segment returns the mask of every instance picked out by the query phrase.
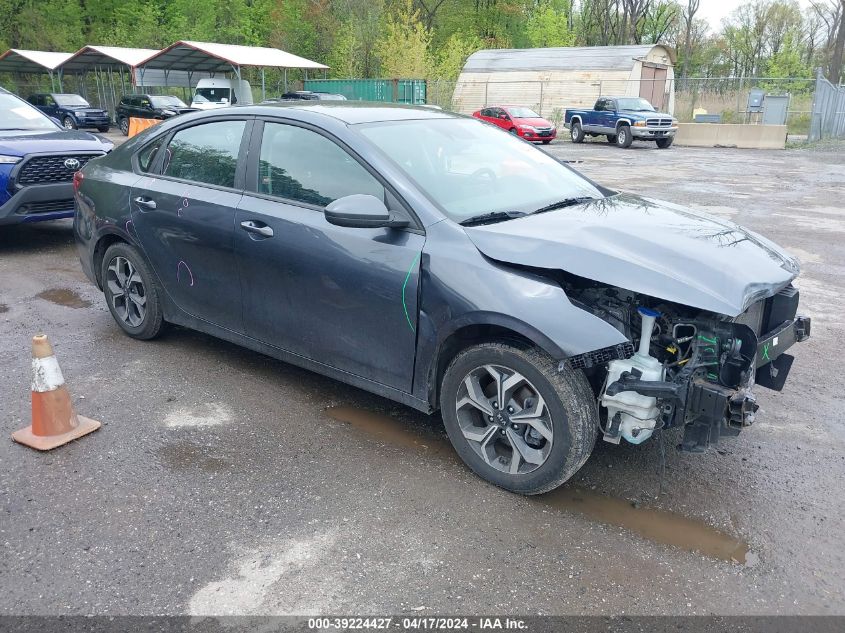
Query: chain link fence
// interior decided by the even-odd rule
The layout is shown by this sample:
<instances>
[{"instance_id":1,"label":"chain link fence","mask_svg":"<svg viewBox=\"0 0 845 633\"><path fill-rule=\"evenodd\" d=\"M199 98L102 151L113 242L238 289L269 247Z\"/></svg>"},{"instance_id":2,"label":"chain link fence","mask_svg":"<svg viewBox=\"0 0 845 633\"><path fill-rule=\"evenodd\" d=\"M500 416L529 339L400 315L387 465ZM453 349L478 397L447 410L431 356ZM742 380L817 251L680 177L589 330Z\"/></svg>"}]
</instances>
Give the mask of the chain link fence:
<instances>
[{"instance_id":1,"label":"chain link fence","mask_svg":"<svg viewBox=\"0 0 845 633\"><path fill-rule=\"evenodd\" d=\"M821 69L819 69L816 80L814 100L812 106L811 124L808 136L808 141L816 141L826 139L845 139L845 86L835 86L823 76Z\"/></svg>"}]
</instances>

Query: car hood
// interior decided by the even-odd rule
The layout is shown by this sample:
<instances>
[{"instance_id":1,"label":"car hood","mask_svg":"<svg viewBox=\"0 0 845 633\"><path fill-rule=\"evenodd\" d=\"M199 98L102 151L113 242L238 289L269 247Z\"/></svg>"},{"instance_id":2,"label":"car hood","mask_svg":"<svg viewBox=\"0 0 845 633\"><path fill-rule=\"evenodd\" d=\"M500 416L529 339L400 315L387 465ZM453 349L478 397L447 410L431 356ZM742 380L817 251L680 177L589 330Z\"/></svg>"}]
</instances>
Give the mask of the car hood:
<instances>
[{"instance_id":1,"label":"car hood","mask_svg":"<svg viewBox=\"0 0 845 633\"><path fill-rule=\"evenodd\" d=\"M617 195L571 207L494 224L463 228L478 249L489 258L507 263L546 269L559 269L578 276L668 301L731 316L738 316L753 302L774 294L796 277L799 271L798 262L772 242L729 221L708 216L674 204L625 194Z\"/></svg>"},{"instance_id":2,"label":"car hood","mask_svg":"<svg viewBox=\"0 0 845 633\"><path fill-rule=\"evenodd\" d=\"M652 111L630 110L620 110L619 113L628 116L640 117L644 119L651 118L667 118L671 119L674 118L671 114L660 112Z\"/></svg>"},{"instance_id":3,"label":"car hood","mask_svg":"<svg viewBox=\"0 0 845 633\"><path fill-rule=\"evenodd\" d=\"M514 122L519 125L527 125L537 127L553 127L552 123L545 119L541 118L515 118Z\"/></svg>"},{"instance_id":4,"label":"car hood","mask_svg":"<svg viewBox=\"0 0 845 633\"><path fill-rule=\"evenodd\" d=\"M61 109L72 111L76 113L96 114L101 115L106 113L104 110L87 106L61 106Z\"/></svg>"},{"instance_id":5,"label":"car hood","mask_svg":"<svg viewBox=\"0 0 845 633\"><path fill-rule=\"evenodd\" d=\"M110 151L114 144L91 133L75 130L64 131L56 128L56 130L30 131L0 131L0 154L23 156L30 153L66 152Z\"/></svg>"}]
</instances>

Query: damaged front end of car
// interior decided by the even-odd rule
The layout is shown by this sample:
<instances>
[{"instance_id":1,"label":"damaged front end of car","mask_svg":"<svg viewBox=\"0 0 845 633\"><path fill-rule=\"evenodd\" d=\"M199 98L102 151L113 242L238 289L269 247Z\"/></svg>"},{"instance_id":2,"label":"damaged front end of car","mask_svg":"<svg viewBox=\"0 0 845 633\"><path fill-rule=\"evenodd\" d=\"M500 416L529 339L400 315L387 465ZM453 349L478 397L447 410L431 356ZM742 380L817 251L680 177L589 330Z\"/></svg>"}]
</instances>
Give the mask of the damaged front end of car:
<instances>
[{"instance_id":1,"label":"damaged front end of car","mask_svg":"<svg viewBox=\"0 0 845 633\"><path fill-rule=\"evenodd\" d=\"M723 436L736 436L743 427L752 425L758 408L752 389L755 385L776 390L782 390L794 358L785 352L795 343L806 340L810 334L810 318L797 315L799 292L790 283L772 295L758 300L734 318L672 303L584 280L580 283L571 279L563 283L568 295L575 304L616 327L631 342L567 358L561 365L584 370L593 382L601 408L604 440L618 444L622 438L635 445L647 440L656 430L683 427L684 434L680 449L700 453Z\"/></svg>"}]
</instances>

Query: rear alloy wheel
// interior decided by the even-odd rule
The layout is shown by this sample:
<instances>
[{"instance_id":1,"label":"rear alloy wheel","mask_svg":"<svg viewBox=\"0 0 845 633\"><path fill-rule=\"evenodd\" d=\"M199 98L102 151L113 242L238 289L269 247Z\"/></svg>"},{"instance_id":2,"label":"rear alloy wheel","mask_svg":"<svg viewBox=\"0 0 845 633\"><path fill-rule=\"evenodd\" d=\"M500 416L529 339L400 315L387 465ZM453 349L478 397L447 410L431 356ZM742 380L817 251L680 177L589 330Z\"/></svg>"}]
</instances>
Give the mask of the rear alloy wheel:
<instances>
[{"instance_id":1,"label":"rear alloy wheel","mask_svg":"<svg viewBox=\"0 0 845 633\"><path fill-rule=\"evenodd\" d=\"M69 130L73 130L77 128L76 124L72 117L66 115L62 120L62 125L65 129Z\"/></svg>"},{"instance_id":2,"label":"rear alloy wheel","mask_svg":"<svg viewBox=\"0 0 845 633\"><path fill-rule=\"evenodd\" d=\"M666 149L672 146L673 141L673 137L667 137L661 138L656 140L656 144L658 148L662 149Z\"/></svg>"},{"instance_id":3,"label":"rear alloy wheel","mask_svg":"<svg viewBox=\"0 0 845 633\"><path fill-rule=\"evenodd\" d=\"M572 123L570 132L571 136L572 143L582 143L585 137L581 123L577 121Z\"/></svg>"},{"instance_id":4,"label":"rear alloy wheel","mask_svg":"<svg viewBox=\"0 0 845 633\"><path fill-rule=\"evenodd\" d=\"M128 136L129 130L129 122L126 117L122 117L118 119L118 126L121 132L126 136Z\"/></svg>"},{"instance_id":5,"label":"rear alloy wheel","mask_svg":"<svg viewBox=\"0 0 845 633\"><path fill-rule=\"evenodd\" d=\"M617 146L621 148L628 148L632 144L633 138L629 125L620 125L617 131L616 140Z\"/></svg>"},{"instance_id":6,"label":"rear alloy wheel","mask_svg":"<svg viewBox=\"0 0 845 633\"><path fill-rule=\"evenodd\" d=\"M162 330L164 324L158 289L155 280L142 257L134 248L124 243L117 243L108 248L103 259L101 271L102 286L109 310L120 327L131 337L144 340L156 337Z\"/></svg>"},{"instance_id":7,"label":"rear alloy wheel","mask_svg":"<svg viewBox=\"0 0 845 633\"><path fill-rule=\"evenodd\" d=\"M569 369L559 372L556 361L539 349L523 349L502 343L485 343L463 351L453 360L444 377L441 393L441 411L449 437L458 454L476 474L500 487L522 494L538 494L555 488L571 477L586 461L594 445L598 427L595 398L583 373Z\"/></svg>"}]
</instances>

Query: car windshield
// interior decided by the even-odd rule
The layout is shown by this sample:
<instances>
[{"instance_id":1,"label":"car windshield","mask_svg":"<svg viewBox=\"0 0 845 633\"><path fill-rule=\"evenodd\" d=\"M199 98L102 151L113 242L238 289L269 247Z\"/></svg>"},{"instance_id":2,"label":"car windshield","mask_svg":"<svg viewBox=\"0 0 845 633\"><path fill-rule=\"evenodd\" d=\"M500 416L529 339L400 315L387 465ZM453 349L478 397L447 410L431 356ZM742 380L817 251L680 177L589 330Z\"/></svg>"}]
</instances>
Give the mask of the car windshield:
<instances>
[{"instance_id":1,"label":"car windshield","mask_svg":"<svg viewBox=\"0 0 845 633\"><path fill-rule=\"evenodd\" d=\"M89 107L90 105L86 100L79 95L73 94L55 94L53 97L56 103L61 106L78 106Z\"/></svg>"},{"instance_id":2,"label":"car windshield","mask_svg":"<svg viewBox=\"0 0 845 633\"><path fill-rule=\"evenodd\" d=\"M230 89L227 87L204 87L202 88L197 88L194 99L198 102L203 102L222 103L224 98L228 101L230 98Z\"/></svg>"},{"instance_id":3,"label":"car windshield","mask_svg":"<svg viewBox=\"0 0 845 633\"><path fill-rule=\"evenodd\" d=\"M517 118L540 118L540 115L535 112L531 109L526 107L510 107L506 109L512 117Z\"/></svg>"},{"instance_id":4,"label":"car windshield","mask_svg":"<svg viewBox=\"0 0 845 633\"><path fill-rule=\"evenodd\" d=\"M0 131L5 130L57 130L56 124L39 110L27 103L9 94L0 93Z\"/></svg>"},{"instance_id":5,"label":"car windshield","mask_svg":"<svg viewBox=\"0 0 845 633\"><path fill-rule=\"evenodd\" d=\"M619 98L617 101L617 106L619 110L640 111L655 111L654 107L645 99L641 98Z\"/></svg>"},{"instance_id":6,"label":"car windshield","mask_svg":"<svg viewBox=\"0 0 845 633\"><path fill-rule=\"evenodd\" d=\"M357 126L358 131L404 170L452 220L459 222L489 212L529 213L551 204L575 198L602 198L602 192L584 178L541 150L508 133L476 120L446 118L372 123Z\"/></svg>"},{"instance_id":7,"label":"car windshield","mask_svg":"<svg viewBox=\"0 0 845 633\"><path fill-rule=\"evenodd\" d=\"M152 107L157 108L177 107L181 108L188 106L177 97L173 96L166 95L162 96L150 96Z\"/></svg>"}]
</instances>

